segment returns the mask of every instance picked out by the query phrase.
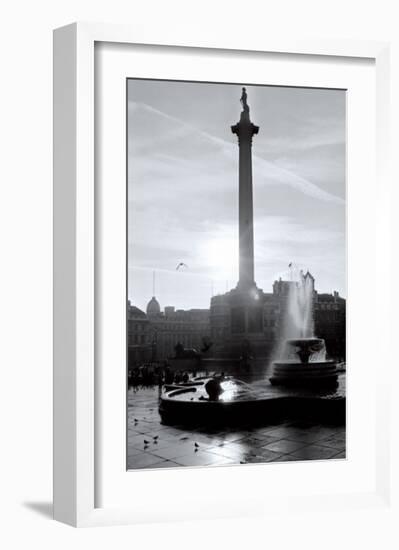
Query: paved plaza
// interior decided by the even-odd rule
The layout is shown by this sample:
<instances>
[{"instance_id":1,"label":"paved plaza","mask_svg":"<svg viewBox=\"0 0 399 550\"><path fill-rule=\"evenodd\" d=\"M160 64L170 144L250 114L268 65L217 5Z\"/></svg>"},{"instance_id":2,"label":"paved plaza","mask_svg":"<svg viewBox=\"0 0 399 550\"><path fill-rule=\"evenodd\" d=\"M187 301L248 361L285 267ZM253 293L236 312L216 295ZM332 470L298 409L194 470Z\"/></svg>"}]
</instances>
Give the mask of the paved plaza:
<instances>
[{"instance_id":1,"label":"paved plaza","mask_svg":"<svg viewBox=\"0 0 399 550\"><path fill-rule=\"evenodd\" d=\"M209 466L274 462L334 459L344 459L346 455L346 434L344 425L321 425L311 419L294 422L281 422L277 424L260 427L242 426L238 428L208 428L199 426L189 430L182 426L170 426L162 425L158 410L160 387L146 387L128 391L128 452L127 465L128 469L136 469L169 468L187 466Z\"/></svg>"}]
</instances>

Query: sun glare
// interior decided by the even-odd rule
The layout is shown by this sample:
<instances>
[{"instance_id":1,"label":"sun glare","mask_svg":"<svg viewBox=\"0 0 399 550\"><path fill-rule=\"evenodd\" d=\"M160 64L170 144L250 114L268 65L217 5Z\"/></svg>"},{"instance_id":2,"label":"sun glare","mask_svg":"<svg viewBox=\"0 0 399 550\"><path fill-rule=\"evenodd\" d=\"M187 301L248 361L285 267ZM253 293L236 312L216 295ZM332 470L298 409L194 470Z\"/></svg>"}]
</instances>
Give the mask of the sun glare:
<instances>
[{"instance_id":1,"label":"sun glare","mask_svg":"<svg viewBox=\"0 0 399 550\"><path fill-rule=\"evenodd\" d=\"M224 238L216 238L207 242L201 251L201 255L208 268L213 271L215 277L225 278L233 276L237 272L238 260L238 244L234 239Z\"/></svg>"}]
</instances>

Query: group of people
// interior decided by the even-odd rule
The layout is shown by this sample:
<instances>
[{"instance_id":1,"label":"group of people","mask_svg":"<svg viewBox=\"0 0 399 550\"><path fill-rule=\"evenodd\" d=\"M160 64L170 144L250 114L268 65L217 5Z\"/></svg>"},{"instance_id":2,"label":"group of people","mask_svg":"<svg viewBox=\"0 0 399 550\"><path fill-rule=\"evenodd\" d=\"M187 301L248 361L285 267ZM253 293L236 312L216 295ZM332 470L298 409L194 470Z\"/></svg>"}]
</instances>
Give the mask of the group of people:
<instances>
[{"instance_id":1,"label":"group of people","mask_svg":"<svg viewBox=\"0 0 399 550\"><path fill-rule=\"evenodd\" d=\"M190 373L186 371L178 370L174 372L166 361L164 364L154 363L144 363L131 369L129 369L128 378L129 387L136 388L140 386L152 386L156 385L161 386L165 384L180 384L189 382L190 378ZM194 377L196 373L192 373Z\"/></svg>"},{"instance_id":2,"label":"group of people","mask_svg":"<svg viewBox=\"0 0 399 550\"><path fill-rule=\"evenodd\" d=\"M158 384L162 376L162 372L158 365L153 364L149 363L145 363L128 370L128 377L129 387L145 386L149 386Z\"/></svg>"}]
</instances>

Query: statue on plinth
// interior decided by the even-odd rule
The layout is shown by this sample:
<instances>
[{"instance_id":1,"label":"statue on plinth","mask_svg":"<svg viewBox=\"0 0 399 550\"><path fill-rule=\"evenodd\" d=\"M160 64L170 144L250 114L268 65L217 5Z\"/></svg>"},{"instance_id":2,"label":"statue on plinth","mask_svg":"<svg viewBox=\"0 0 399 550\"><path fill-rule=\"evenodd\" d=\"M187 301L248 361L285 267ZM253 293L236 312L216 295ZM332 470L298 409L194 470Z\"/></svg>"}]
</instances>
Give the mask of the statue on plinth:
<instances>
[{"instance_id":1,"label":"statue on plinth","mask_svg":"<svg viewBox=\"0 0 399 550\"><path fill-rule=\"evenodd\" d=\"M244 86L242 89L242 95L240 99L240 101L243 107L243 109L245 112L249 112L249 107L247 103L247 94L246 89Z\"/></svg>"}]
</instances>

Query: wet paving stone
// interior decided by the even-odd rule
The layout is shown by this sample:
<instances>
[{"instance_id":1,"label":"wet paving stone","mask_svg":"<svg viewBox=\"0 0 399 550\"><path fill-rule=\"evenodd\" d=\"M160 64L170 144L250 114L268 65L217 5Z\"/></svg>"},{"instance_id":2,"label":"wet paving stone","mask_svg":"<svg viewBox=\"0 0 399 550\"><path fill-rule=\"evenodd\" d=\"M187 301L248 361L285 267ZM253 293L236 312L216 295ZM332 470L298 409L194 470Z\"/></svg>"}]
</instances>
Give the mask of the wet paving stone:
<instances>
[{"instance_id":1,"label":"wet paving stone","mask_svg":"<svg viewBox=\"0 0 399 550\"><path fill-rule=\"evenodd\" d=\"M295 451L290 454L300 460L321 460L331 458L338 454L337 453L336 449L332 449L327 447L325 447L318 445L311 445L304 447Z\"/></svg>"},{"instance_id":2,"label":"wet paving stone","mask_svg":"<svg viewBox=\"0 0 399 550\"><path fill-rule=\"evenodd\" d=\"M286 439L281 439L281 440L268 444L262 447L263 449L280 453L280 455L285 454L291 453L305 446L304 442L293 441Z\"/></svg>"},{"instance_id":3,"label":"wet paving stone","mask_svg":"<svg viewBox=\"0 0 399 550\"><path fill-rule=\"evenodd\" d=\"M337 450L342 451L346 448L346 443L345 439L334 436L329 436L328 438L324 439L318 441L318 444L322 446L330 447Z\"/></svg>"},{"instance_id":4,"label":"wet paving stone","mask_svg":"<svg viewBox=\"0 0 399 550\"><path fill-rule=\"evenodd\" d=\"M225 457L216 455L209 452L204 451L200 451L194 455L191 454L180 457L175 461L182 466L196 466L225 465L229 465L238 464L235 460Z\"/></svg>"},{"instance_id":5,"label":"wet paving stone","mask_svg":"<svg viewBox=\"0 0 399 550\"><path fill-rule=\"evenodd\" d=\"M128 432L127 469L163 469L180 467L215 466L334 459L345 459L346 432L344 426L326 426L310 420L294 422L284 421L265 426L243 426L233 429L202 426L170 426L162 424L158 411L158 403L159 393L158 388L145 388L128 394L128 413L127 426Z\"/></svg>"},{"instance_id":6,"label":"wet paving stone","mask_svg":"<svg viewBox=\"0 0 399 550\"><path fill-rule=\"evenodd\" d=\"M156 469L175 468L179 468L182 466L177 463L169 460L164 460L162 461L152 465L150 468L151 469Z\"/></svg>"},{"instance_id":7,"label":"wet paving stone","mask_svg":"<svg viewBox=\"0 0 399 550\"><path fill-rule=\"evenodd\" d=\"M142 452L141 454L132 456L133 457L128 457L128 468L141 468L150 467L155 464L161 461L158 456L151 455L150 453Z\"/></svg>"},{"instance_id":8,"label":"wet paving stone","mask_svg":"<svg viewBox=\"0 0 399 550\"><path fill-rule=\"evenodd\" d=\"M172 459L177 458L181 456L192 454L193 455L198 451L192 442L187 443L173 444L169 446L163 448L157 449L153 448L151 452L155 455L165 459Z\"/></svg>"},{"instance_id":9,"label":"wet paving stone","mask_svg":"<svg viewBox=\"0 0 399 550\"><path fill-rule=\"evenodd\" d=\"M127 453L129 458L136 456L142 453L142 450L137 448L128 446L128 451Z\"/></svg>"}]
</instances>

